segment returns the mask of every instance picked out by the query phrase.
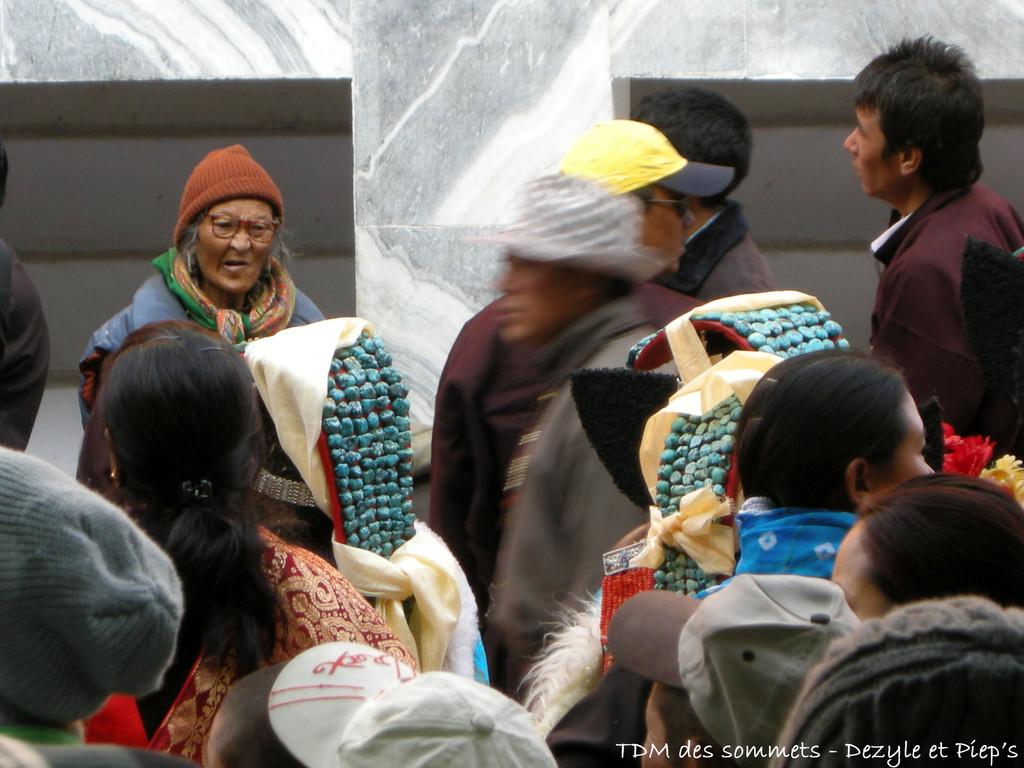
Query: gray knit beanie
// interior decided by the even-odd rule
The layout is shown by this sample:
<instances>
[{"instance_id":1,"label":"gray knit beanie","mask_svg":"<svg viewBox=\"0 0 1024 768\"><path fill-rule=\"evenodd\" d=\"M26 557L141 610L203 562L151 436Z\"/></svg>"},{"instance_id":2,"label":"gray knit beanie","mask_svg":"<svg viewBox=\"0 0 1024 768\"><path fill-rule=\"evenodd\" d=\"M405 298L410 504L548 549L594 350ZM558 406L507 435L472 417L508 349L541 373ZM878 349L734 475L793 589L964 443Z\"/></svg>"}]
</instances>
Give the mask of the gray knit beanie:
<instances>
[{"instance_id":1,"label":"gray knit beanie","mask_svg":"<svg viewBox=\"0 0 1024 768\"><path fill-rule=\"evenodd\" d=\"M1024 610L1003 608L980 596L910 603L875 621L865 623L851 635L834 643L824 661L811 672L791 715L779 746L804 745L803 751L791 750L789 757L772 762L773 766L808 766L885 765L897 748L901 768L914 765L972 764L1001 765L1019 764L1024 746ZM983 745L997 752L979 753Z\"/></svg>"},{"instance_id":2,"label":"gray knit beanie","mask_svg":"<svg viewBox=\"0 0 1024 768\"><path fill-rule=\"evenodd\" d=\"M112 692L141 695L157 689L172 658L182 613L181 586L170 559L120 510L40 459L0 448L0 618L0 725L33 722L63 724L94 713Z\"/></svg>"},{"instance_id":3,"label":"gray knit beanie","mask_svg":"<svg viewBox=\"0 0 1024 768\"><path fill-rule=\"evenodd\" d=\"M30 743L0 735L0 768L195 768L195 763L175 756L145 749L100 745L51 745Z\"/></svg>"}]
</instances>

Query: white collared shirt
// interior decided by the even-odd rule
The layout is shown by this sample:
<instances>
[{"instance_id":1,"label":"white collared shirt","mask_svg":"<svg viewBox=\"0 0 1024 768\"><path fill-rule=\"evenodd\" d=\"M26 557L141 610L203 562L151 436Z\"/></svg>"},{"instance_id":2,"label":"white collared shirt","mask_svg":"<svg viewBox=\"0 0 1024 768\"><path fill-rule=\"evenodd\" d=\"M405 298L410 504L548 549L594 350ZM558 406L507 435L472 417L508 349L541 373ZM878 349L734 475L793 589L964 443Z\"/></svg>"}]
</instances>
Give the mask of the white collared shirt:
<instances>
[{"instance_id":1,"label":"white collared shirt","mask_svg":"<svg viewBox=\"0 0 1024 768\"><path fill-rule=\"evenodd\" d=\"M882 233L869 245L873 253L876 253L906 221L911 214L909 214L901 218Z\"/></svg>"}]
</instances>

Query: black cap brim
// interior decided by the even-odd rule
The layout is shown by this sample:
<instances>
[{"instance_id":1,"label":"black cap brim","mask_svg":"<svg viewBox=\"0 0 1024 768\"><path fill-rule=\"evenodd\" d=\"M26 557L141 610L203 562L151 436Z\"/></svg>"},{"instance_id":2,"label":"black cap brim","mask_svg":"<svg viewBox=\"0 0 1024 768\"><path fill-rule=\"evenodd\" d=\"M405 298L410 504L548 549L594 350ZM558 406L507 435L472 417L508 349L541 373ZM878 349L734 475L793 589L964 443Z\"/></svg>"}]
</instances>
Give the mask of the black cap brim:
<instances>
[{"instance_id":1,"label":"black cap brim","mask_svg":"<svg viewBox=\"0 0 1024 768\"><path fill-rule=\"evenodd\" d=\"M714 195L723 191L732 181L734 174L734 169L730 167L688 161L685 166L674 174L659 180L657 184L683 194L701 197Z\"/></svg>"}]
</instances>

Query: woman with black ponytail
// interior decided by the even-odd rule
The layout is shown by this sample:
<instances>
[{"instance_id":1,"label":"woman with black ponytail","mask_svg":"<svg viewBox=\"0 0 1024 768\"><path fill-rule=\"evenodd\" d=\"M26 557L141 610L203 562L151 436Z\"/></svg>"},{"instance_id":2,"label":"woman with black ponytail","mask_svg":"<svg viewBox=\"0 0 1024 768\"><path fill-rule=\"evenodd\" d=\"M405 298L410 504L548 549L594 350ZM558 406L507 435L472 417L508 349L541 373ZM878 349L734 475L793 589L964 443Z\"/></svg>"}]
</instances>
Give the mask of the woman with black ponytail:
<instances>
[{"instance_id":1,"label":"woman with black ponytail","mask_svg":"<svg viewBox=\"0 0 1024 768\"><path fill-rule=\"evenodd\" d=\"M411 657L380 617L335 568L309 552L286 544L257 523L250 487L261 465L263 442L257 396L247 368L235 350L218 336L185 321L147 325L129 336L105 377L101 395L105 413L113 483L121 505L170 555L181 577L185 595L185 615L174 662L160 691L136 702L149 745L202 763L209 726L224 694L240 677L264 665L278 663L317 643L346 639L378 647L411 665Z\"/></svg>"}]
</instances>

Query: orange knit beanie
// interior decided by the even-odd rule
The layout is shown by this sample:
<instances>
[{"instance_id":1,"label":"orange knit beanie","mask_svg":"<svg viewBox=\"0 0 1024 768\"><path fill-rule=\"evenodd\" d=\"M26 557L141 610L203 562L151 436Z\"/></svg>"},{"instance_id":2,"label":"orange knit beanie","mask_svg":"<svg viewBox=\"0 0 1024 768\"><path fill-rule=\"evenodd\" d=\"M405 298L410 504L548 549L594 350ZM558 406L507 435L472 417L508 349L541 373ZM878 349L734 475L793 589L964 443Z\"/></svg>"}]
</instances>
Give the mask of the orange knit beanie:
<instances>
[{"instance_id":1,"label":"orange knit beanie","mask_svg":"<svg viewBox=\"0 0 1024 768\"><path fill-rule=\"evenodd\" d=\"M237 145L211 151L194 169L185 186L181 201L179 214L174 233L174 245L178 247L185 230L196 216L218 202L231 199L252 198L264 200L272 206L275 216L279 218L283 217L283 204L280 191L265 170L255 162L244 147Z\"/></svg>"}]
</instances>

